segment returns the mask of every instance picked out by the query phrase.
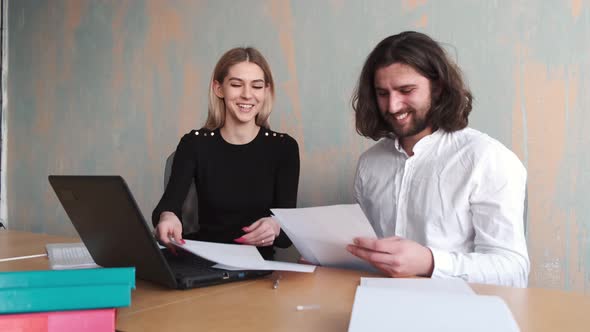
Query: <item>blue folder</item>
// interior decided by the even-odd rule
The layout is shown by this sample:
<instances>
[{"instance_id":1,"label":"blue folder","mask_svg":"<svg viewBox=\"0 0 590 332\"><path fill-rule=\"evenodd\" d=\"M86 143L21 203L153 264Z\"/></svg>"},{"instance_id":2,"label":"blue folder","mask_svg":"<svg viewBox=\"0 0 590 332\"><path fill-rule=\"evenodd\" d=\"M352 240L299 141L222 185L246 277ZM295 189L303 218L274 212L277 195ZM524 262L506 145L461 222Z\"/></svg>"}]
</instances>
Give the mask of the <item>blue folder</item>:
<instances>
[{"instance_id":1,"label":"blue folder","mask_svg":"<svg viewBox=\"0 0 590 332\"><path fill-rule=\"evenodd\" d=\"M125 307L131 304L131 290L135 288L135 267L127 268L108 268L65 270L24 271L12 272L0 272L0 314L52 311L91 309Z\"/></svg>"}]
</instances>

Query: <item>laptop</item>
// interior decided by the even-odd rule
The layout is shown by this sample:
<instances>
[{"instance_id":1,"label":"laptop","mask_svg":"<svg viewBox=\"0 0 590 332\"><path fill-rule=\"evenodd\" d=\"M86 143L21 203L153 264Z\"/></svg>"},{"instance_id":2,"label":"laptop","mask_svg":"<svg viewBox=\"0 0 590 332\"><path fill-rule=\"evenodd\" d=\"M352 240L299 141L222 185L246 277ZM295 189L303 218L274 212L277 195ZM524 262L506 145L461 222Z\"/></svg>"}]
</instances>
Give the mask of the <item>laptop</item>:
<instances>
[{"instance_id":1,"label":"laptop","mask_svg":"<svg viewBox=\"0 0 590 332\"><path fill-rule=\"evenodd\" d=\"M215 263L181 250L176 250L178 255L174 255L166 249L161 249L146 222L124 179L120 176L89 176L49 175L49 181L64 209L95 262L102 267L118 267L135 266L137 278L157 283L170 288L185 289L207 286L259 277L272 273L272 271L248 270L229 271L212 267Z\"/></svg>"}]
</instances>

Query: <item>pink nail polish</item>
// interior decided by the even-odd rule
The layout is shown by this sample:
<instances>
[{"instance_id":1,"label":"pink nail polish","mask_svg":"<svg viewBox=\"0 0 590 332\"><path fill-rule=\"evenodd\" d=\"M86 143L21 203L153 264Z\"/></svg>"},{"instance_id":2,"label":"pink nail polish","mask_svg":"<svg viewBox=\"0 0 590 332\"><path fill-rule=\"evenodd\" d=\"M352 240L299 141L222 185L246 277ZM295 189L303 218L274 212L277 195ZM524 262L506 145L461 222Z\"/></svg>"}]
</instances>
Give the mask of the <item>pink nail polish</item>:
<instances>
[{"instance_id":1,"label":"pink nail polish","mask_svg":"<svg viewBox=\"0 0 590 332\"><path fill-rule=\"evenodd\" d=\"M242 229L245 233L248 229L248 227L243 227Z\"/></svg>"},{"instance_id":2,"label":"pink nail polish","mask_svg":"<svg viewBox=\"0 0 590 332\"><path fill-rule=\"evenodd\" d=\"M234 239L235 242L242 243L244 242L244 240L241 236L240 238Z\"/></svg>"}]
</instances>

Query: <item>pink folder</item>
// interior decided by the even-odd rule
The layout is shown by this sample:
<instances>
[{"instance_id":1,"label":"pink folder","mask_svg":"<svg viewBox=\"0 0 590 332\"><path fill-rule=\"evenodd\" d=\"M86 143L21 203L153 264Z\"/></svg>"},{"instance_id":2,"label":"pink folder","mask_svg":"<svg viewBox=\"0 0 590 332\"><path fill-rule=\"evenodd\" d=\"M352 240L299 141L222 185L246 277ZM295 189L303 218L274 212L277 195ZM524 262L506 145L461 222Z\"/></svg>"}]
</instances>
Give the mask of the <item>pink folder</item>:
<instances>
[{"instance_id":1,"label":"pink folder","mask_svg":"<svg viewBox=\"0 0 590 332\"><path fill-rule=\"evenodd\" d=\"M96 310L64 311L18 314L0 315L0 331L37 332L76 332L80 331L91 332L111 332L115 331L115 309L100 309Z\"/></svg>"}]
</instances>

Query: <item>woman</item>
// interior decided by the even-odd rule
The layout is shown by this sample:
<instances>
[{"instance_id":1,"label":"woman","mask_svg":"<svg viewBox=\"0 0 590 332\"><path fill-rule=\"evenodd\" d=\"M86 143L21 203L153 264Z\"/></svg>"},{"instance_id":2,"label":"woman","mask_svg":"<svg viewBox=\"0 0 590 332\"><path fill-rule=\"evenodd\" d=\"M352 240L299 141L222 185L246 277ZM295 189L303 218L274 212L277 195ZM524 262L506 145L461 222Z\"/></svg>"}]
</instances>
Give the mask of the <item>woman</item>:
<instances>
[{"instance_id":1,"label":"woman","mask_svg":"<svg viewBox=\"0 0 590 332\"><path fill-rule=\"evenodd\" d=\"M175 153L170 179L163 195L152 216L157 238L163 244L170 245L170 237L182 243L181 209L192 181L195 182L198 200L199 232L192 234L185 234L188 239L225 243L237 243L257 246L264 259L272 259L274 253L273 246L285 248L292 244L271 214L270 208L292 208L296 206L300 162L297 142L287 134L270 131L268 121L274 98L274 84L269 65L261 54L254 48L234 48L224 54L215 67L210 84L208 117L204 128L192 131L182 137Z\"/></svg>"}]
</instances>

